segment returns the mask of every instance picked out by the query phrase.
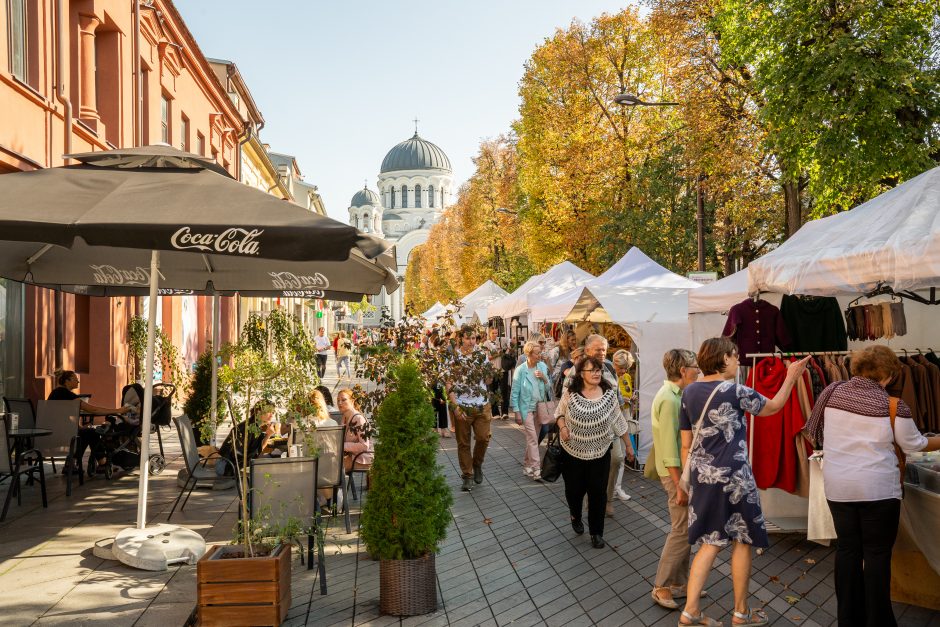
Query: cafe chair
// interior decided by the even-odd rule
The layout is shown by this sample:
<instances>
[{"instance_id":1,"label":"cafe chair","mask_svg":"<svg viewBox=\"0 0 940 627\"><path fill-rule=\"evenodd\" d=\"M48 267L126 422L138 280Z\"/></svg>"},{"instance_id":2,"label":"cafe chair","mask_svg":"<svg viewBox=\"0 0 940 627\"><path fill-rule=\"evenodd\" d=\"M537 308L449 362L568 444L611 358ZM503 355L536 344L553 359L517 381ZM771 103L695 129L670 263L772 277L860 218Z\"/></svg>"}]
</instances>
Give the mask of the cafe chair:
<instances>
[{"instance_id":1,"label":"cafe chair","mask_svg":"<svg viewBox=\"0 0 940 627\"><path fill-rule=\"evenodd\" d=\"M36 427L51 430L53 434L37 439L38 449L44 458L52 463L53 472L56 473L55 459L64 460L64 474L67 482L66 495L70 497L72 488L72 475L71 468L78 468L79 485L83 485L82 460L77 458L78 436L81 399L73 400L40 400L37 405L36 420Z\"/></svg>"},{"instance_id":2,"label":"cafe chair","mask_svg":"<svg viewBox=\"0 0 940 627\"><path fill-rule=\"evenodd\" d=\"M313 433L315 445L318 453L318 489L332 489L332 516L337 515L338 496L344 487L345 475L343 463L346 426L341 425L333 427L318 427ZM351 533L351 525L348 498L343 494L343 511L346 533Z\"/></svg>"},{"instance_id":3,"label":"cafe chair","mask_svg":"<svg viewBox=\"0 0 940 627\"><path fill-rule=\"evenodd\" d=\"M249 467L248 514L253 524L269 528L273 533L284 529L289 524L299 523L303 532L307 534L306 562L308 570L314 568L314 550L316 545L316 558L322 594L327 594L324 554L324 546L316 540L319 530L317 492L318 459L313 457L260 458L251 460ZM304 563L304 548L295 537L300 547L301 562Z\"/></svg>"},{"instance_id":4,"label":"cafe chair","mask_svg":"<svg viewBox=\"0 0 940 627\"><path fill-rule=\"evenodd\" d=\"M352 459L352 463L349 471L347 471L348 476L347 485L347 491L353 499L359 500L354 479L356 472L362 476L360 495L367 488L368 482L368 476L371 469L372 462L364 462L359 460L365 455L370 454L374 455L374 451L365 451L355 455Z\"/></svg>"},{"instance_id":5,"label":"cafe chair","mask_svg":"<svg viewBox=\"0 0 940 627\"><path fill-rule=\"evenodd\" d=\"M22 492L21 477L26 476L30 479L38 480L40 486L42 503L44 508L48 507L42 454L35 449L27 450L18 454L15 460L11 457L5 417L0 417L0 484L7 479L11 480L0 515L0 522L5 520L12 497L16 493L18 506L22 503Z\"/></svg>"},{"instance_id":6,"label":"cafe chair","mask_svg":"<svg viewBox=\"0 0 940 627\"><path fill-rule=\"evenodd\" d=\"M188 416L185 414L172 418L176 425L185 464L185 480L178 482L181 489L167 518L168 522L178 506L182 512L192 492L197 485L208 485L213 487L219 483L232 481L231 477L218 477L215 468L208 466L208 462L213 459L222 459L217 451L205 457L200 456L192 424ZM180 503L185 492L185 499Z\"/></svg>"},{"instance_id":7,"label":"cafe chair","mask_svg":"<svg viewBox=\"0 0 940 627\"><path fill-rule=\"evenodd\" d=\"M32 403L29 399L13 398L4 397L4 404L8 413L17 413L19 416L19 428L35 428L36 424L35 412Z\"/></svg>"}]
</instances>

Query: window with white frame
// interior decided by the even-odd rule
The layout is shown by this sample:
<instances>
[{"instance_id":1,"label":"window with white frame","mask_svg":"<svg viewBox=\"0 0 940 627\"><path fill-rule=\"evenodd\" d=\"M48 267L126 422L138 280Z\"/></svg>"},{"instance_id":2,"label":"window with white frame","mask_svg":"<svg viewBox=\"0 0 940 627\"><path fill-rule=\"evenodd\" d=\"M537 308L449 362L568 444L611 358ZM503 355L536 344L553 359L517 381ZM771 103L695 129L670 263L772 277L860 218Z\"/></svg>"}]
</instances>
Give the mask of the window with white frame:
<instances>
[{"instance_id":1,"label":"window with white frame","mask_svg":"<svg viewBox=\"0 0 940 627\"><path fill-rule=\"evenodd\" d=\"M167 144L171 144L170 133L170 101L165 94L161 96L161 141Z\"/></svg>"},{"instance_id":2,"label":"window with white frame","mask_svg":"<svg viewBox=\"0 0 940 627\"><path fill-rule=\"evenodd\" d=\"M422 204L422 189L421 185L416 185L414 189L414 196L415 200L414 204L415 208L421 208Z\"/></svg>"},{"instance_id":3,"label":"window with white frame","mask_svg":"<svg viewBox=\"0 0 940 627\"><path fill-rule=\"evenodd\" d=\"M27 82L27 4L26 0L8 0L8 28L10 60L10 72L21 81Z\"/></svg>"},{"instance_id":4,"label":"window with white frame","mask_svg":"<svg viewBox=\"0 0 940 627\"><path fill-rule=\"evenodd\" d=\"M428 204L429 208L434 208L435 204L435 200L434 195L435 191L433 185L428 185Z\"/></svg>"},{"instance_id":5,"label":"window with white frame","mask_svg":"<svg viewBox=\"0 0 940 627\"><path fill-rule=\"evenodd\" d=\"M401 187L401 208L408 208L408 191L407 186L403 185Z\"/></svg>"}]
</instances>

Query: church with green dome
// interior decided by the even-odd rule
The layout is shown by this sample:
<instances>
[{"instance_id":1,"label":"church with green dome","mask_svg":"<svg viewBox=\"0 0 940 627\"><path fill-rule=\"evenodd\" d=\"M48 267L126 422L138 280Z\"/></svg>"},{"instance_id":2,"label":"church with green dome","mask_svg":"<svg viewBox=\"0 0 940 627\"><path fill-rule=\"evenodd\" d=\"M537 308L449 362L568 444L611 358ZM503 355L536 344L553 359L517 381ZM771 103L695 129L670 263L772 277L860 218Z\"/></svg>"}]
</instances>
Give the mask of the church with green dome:
<instances>
[{"instance_id":1,"label":"church with green dome","mask_svg":"<svg viewBox=\"0 0 940 627\"><path fill-rule=\"evenodd\" d=\"M378 308L374 314L364 316L363 323L367 325L379 325L382 307L386 307L389 314L396 323L403 316L403 280L411 251L426 241L431 227L441 216L444 208L451 204L453 176L450 160L440 147L420 136L416 130L413 136L391 148L382 161L377 181L378 192L371 189L367 185L352 197L349 208L349 223L361 230L381 236L395 244L401 285L393 294L383 292L372 300Z\"/></svg>"}]
</instances>

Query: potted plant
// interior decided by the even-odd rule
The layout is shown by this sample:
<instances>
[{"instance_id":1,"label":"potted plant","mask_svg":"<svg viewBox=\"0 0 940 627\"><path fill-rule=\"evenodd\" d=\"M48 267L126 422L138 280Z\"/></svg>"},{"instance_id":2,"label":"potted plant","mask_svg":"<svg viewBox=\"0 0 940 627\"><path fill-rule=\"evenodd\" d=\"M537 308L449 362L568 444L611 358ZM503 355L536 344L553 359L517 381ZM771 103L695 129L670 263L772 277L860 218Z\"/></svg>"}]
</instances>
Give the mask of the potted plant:
<instances>
[{"instance_id":1,"label":"potted plant","mask_svg":"<svg viewBox=\"0 0 940 627\"><path fill-rule=\"evenodd\" d=\"M277 625L285 618L290 599L290 539L296 535L301 523L273 526L263 515L249 516L247 500L249 440L261 436L261 425L252 420L252 409L260 404L286 409L294 398L303 398L316 383L313 341L296 318L277 310L264 317L253 315L247 322L238 343L224 346L222 352L224 364L220 371L220 386L232 401L234 426L244 420L244 427L236 430L233 445L240 453L236 456L235 479L241 490L240 516L232 545L211 547L197 565L197 579L200 621L204 624L238 624ZM203 432L216 428L206 420Z\"/></svg>"},{"instance_id":2,"label":"potted plant","mask_svg":"<svg viewBox=\"0 0 940 627\"><path fill-rule=\"evenodd\" d=\"M197 445L209 444L216 425L211 422L211 382L212 360L215 356L211 343L204 352L197 358L191 379L190 393L182 409L191 420ZM217 394L216 406L217 424L227 413L223 394Z\"/></svg>"},{"instance_id":3,"label":"potted plant","mask_svg":"<svg viewBox=\"0 0 940 627\"><path fill-rule=\"evenodd\" d=\"M361 536L371 555L380 561L380 605L383 613L397 615L420 615L435 611L437 607L435 556L439 543L445 538L452 496L441 469L436 463L437 437L433 430L435 419L430 401L431 395L416 361L408 356L390 365L385 380L392 388L376 411L375 424L379 436L371 471L371 488L362 512Z\"/></svg>"}]
</instances>

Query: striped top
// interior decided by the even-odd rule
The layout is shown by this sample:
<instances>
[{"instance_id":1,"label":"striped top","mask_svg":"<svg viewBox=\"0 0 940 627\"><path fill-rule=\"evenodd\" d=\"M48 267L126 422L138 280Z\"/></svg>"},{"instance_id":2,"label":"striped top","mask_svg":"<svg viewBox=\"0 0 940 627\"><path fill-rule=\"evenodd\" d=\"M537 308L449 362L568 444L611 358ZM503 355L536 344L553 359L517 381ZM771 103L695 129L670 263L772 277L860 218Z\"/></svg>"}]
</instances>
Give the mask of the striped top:
<instances>
[{"instance_id":1,"label":"striped top","mask_svg":"<svg viewBox=\"0 0 940 627\"><path fill-rule=\"evenodd\" d=\"M571 437L567 442L562 440L561 444L565 451L575 458L586 460L598 459L606 453L615 437L622 437L627 431L627 424L619 405L617 391L610 389L597 399L588 399L580 394L565 394L555 415L563 415Z\"/></svg>"}]
</instances>

